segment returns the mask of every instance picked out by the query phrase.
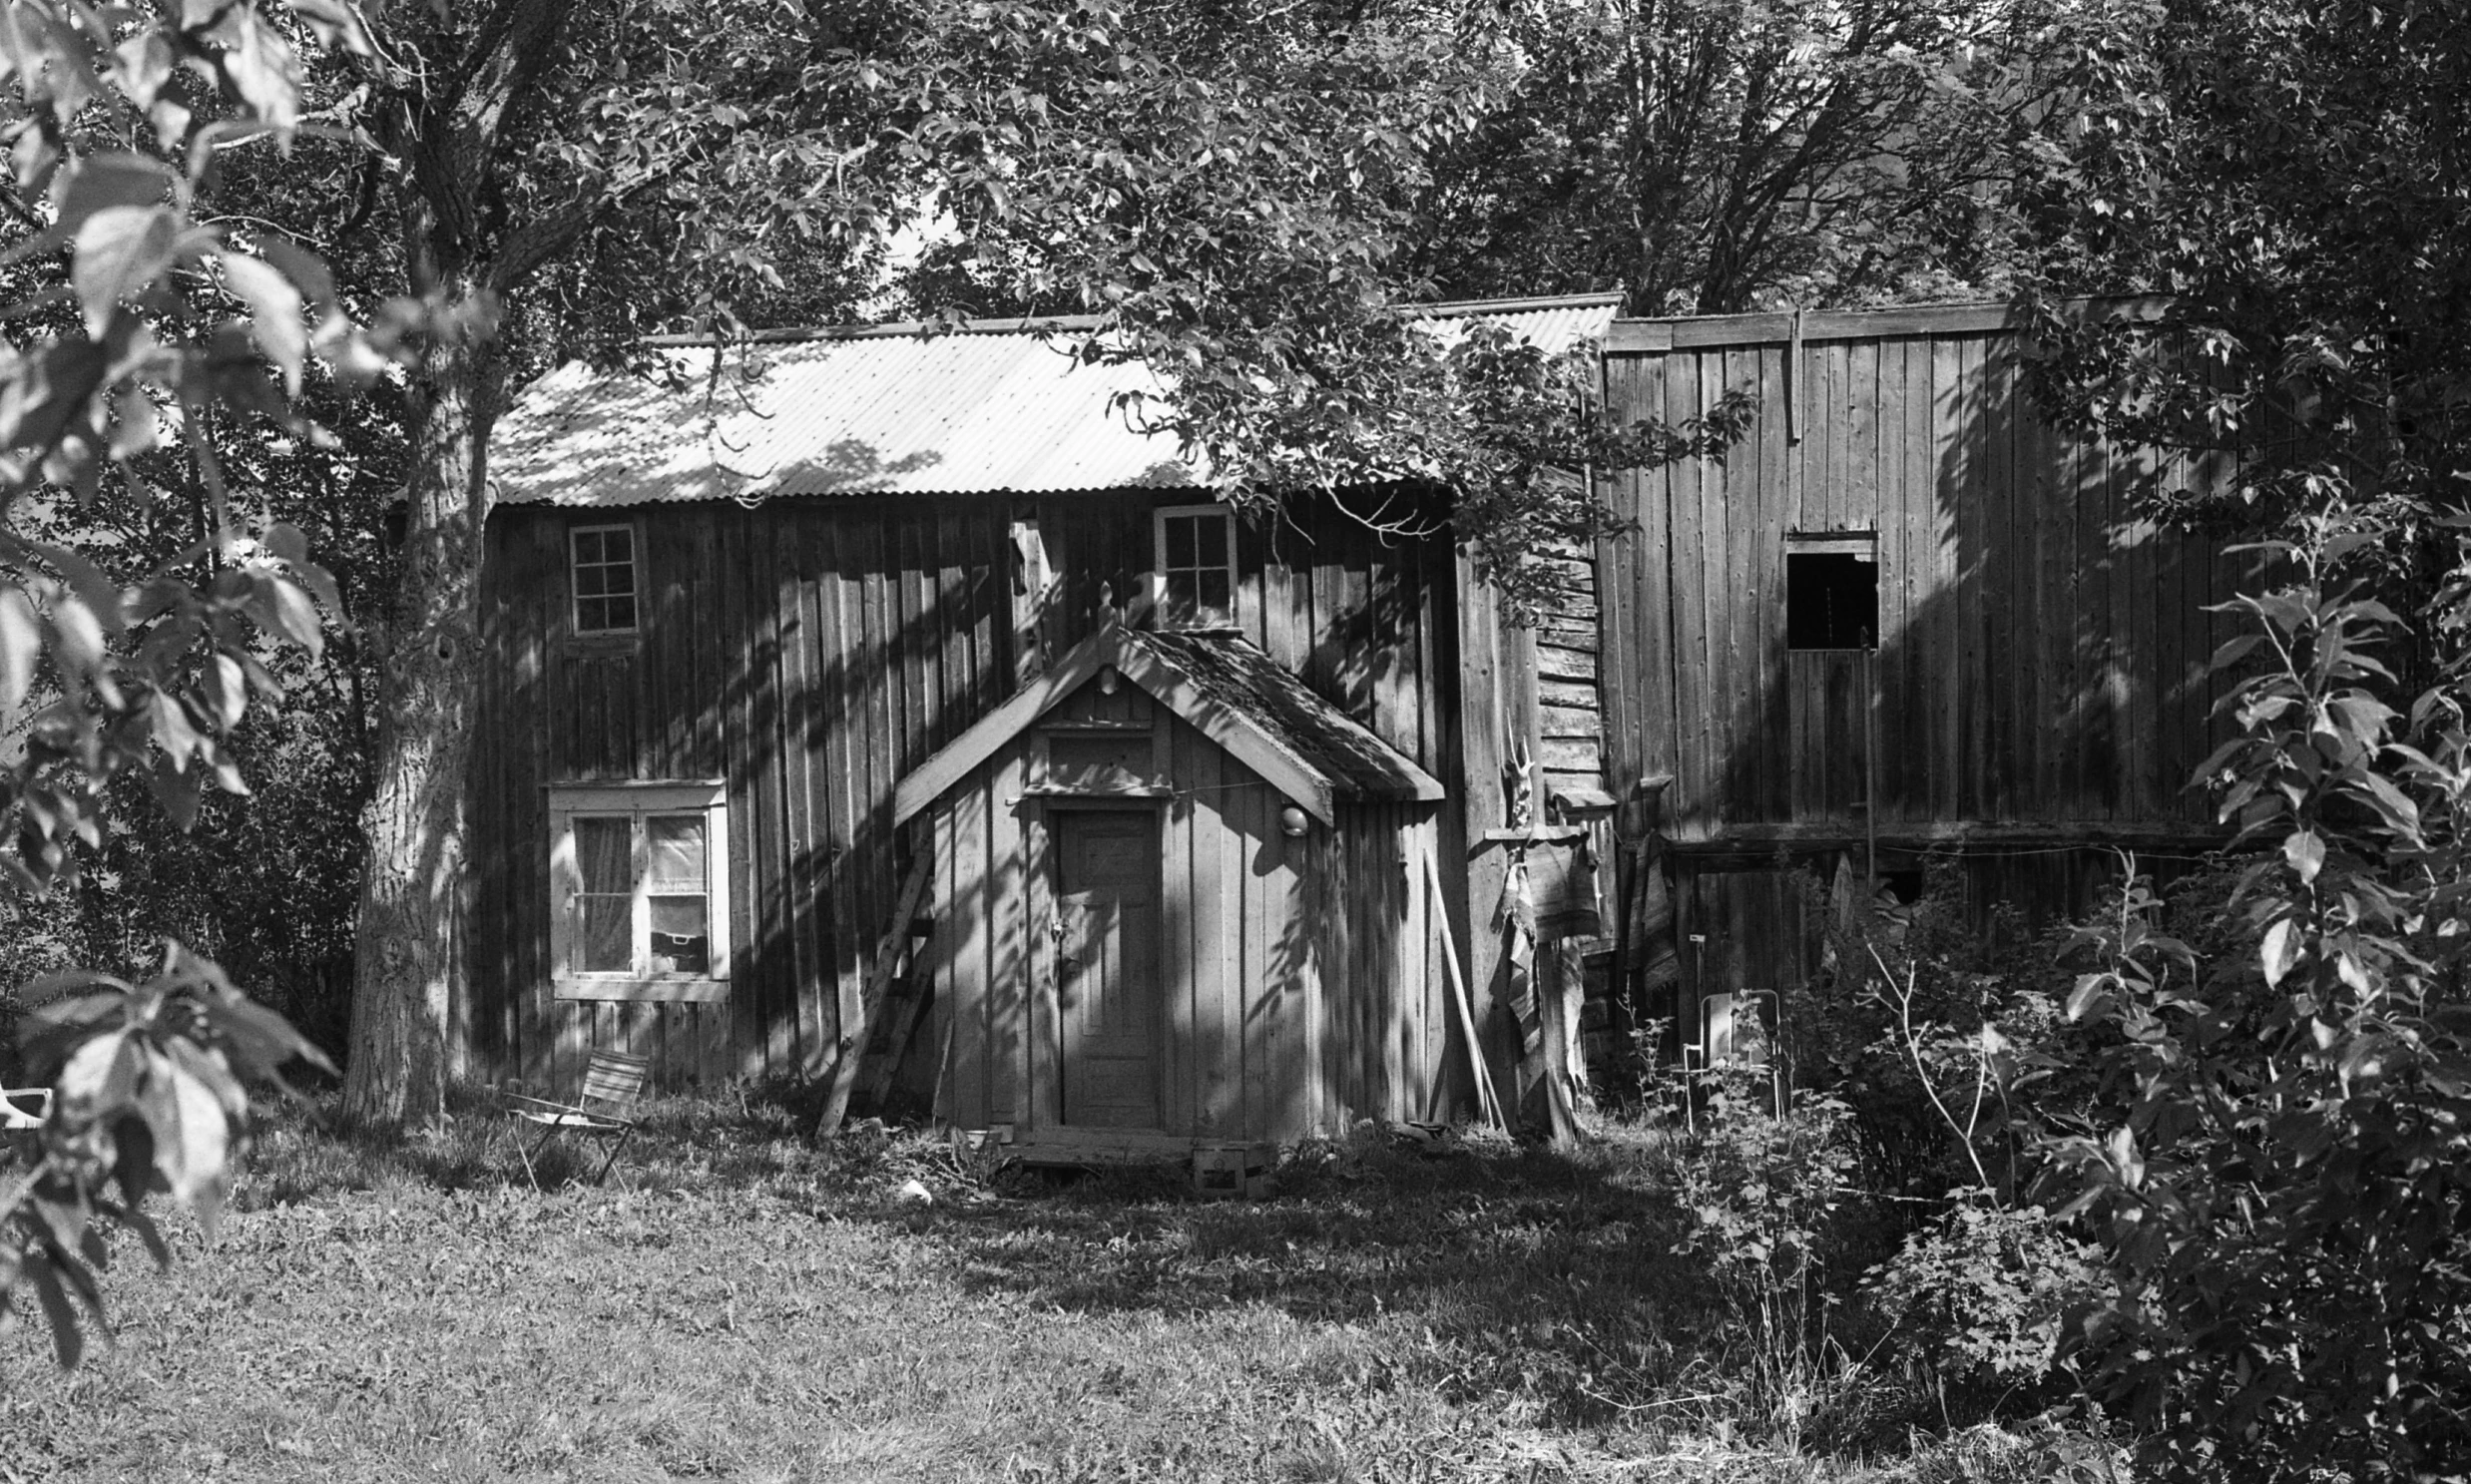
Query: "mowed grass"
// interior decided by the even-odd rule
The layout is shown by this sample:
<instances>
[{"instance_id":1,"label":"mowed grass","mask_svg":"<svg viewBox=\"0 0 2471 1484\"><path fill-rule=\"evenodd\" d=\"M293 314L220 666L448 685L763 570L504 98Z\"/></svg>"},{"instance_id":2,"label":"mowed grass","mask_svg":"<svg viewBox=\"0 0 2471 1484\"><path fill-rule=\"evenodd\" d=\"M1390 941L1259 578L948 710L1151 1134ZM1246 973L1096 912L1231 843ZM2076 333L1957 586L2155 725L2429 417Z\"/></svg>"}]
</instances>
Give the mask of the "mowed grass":
<instances>
[{"instance_id":1,"label":"mowed grass","mask_svg":"<svg viewBox=\"0 0 2471 1484\"><path fill-rule=\"evenodd\" d=\"M819 1151L777 1107L666 1103L604 1189L576 1182L578 1161L551 1157L546 1195L527 1184L496 1116L470 1105L443 1134L392 1148L352 1144L287 1121L265 1135L214 1239L182 1221L168 1275L125 1242L105 1284L118 1335L64 1376L38 1323L0 1340L0 1480L1206 1480L1358 1481L1961 1477L2024 1460L2021 1443L1986 1432L1879 1462L1785 1448L1745 1430L1729 1404L1724 1315L1672 1246L1676 1216L1657 1186L1653 1148L1614 1145L1572 1160L1497 1146L1432 1158L1368 1144L1306 1151L1267 1202L1204 1202L1160 1171L1057 1177L994 1166L924 1138L859 1135ZM904 1204L899 1187L916 1180L933 1205Z\"/></svg>"}]
</instances>

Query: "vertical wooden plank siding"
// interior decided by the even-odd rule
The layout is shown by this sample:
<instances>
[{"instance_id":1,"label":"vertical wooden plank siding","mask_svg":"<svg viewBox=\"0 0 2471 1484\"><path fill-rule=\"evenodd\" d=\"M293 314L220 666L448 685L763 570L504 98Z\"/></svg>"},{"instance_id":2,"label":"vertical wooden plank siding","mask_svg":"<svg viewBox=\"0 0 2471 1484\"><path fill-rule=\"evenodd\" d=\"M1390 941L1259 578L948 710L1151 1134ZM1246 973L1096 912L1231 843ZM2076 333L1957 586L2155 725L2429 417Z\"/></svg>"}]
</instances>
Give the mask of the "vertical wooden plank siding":
<instances>
[{"instance_id":1,"label":"vertical wooden plank siding","mask_svg":"<svg viewBox=\"0 0 2471 1484\"><path fill-rule=\"evenodd\" d=\"M989 917L988 1028L985 1046L989 1087L987 1117L990 1124L1025 1120L1027 1107L1024 1091L1028 1075L1028 998L1035 980L1031 946L1034 931L1028 913L1028 841L1021 816L1022 800L1029 781L1027 747L1016 742L990 761L985 809L989 825L987 913Z\"/></svg>"},{"instance_id":2,"label":"vertical wooden plank siding","mask_svg":"<svg viewBox=\"0 0 2471 1484\"><path fill-rule=\"evenodd\" d=\"M992 985L990 967L989 767L984 766L954 792L951 807L951 889L945 900L954 945L955 985L950 1062L951 1122L963 1127L980 1129L989 1121L987 1071Z\"/></svg>"},{"instance_id":3,"label":"vertical wooden plank siding","mask_svg":"<svg viewBox=\"0 0 2471 1484\"><path fill-rule=\"evenodd\" d=\"M1229 1003L1240 965L1230 963L1226 834L1222 750L1179 723L1180 788L1191 792L1190 807L1181 812L1190 830L1182 888L1190 893L1190 938L1170 938L1171 950L1180 945L1189 956L1191 981L1191 1060L1185 1073L1196 1093L1191 1127L1203 1137L1228 1137L1235 1090L1228 1070L1231 1054L1240 1057L1239 1046L1229 1045ZM1170 866L1170 892L1181 889Z\"/></svg>"},{"instance_id":4,"label":"vertical wooden plank siding","mask_svg":"<svg viewBox=\"0 0 2471 1484\"><path fill-rule=\"evenodd\" d=\"M1866 742L1874 730L1880 824L2176 825L2203 817L2180 787L2209 734L2203 660L2217 638L2218 551L2131 518L2130 491L2154 472L2141 455L2050 427L2027 395L2011 335L1974 327L1936 331L1901 321L1894 337L1812 339L1799 374L1806 415L1802 442L1787 442L1782 341L1616 351L1603 378L1616 417L1691 417L1729 386L1755 388L1761 414L1726 461L1690 461L1609 481L1616 513L1640 529L1599 543L1604 722L1610 777L1624 785L1662 755L1674 758L1673 836L1684 842L1720 840L1739 825L1857 825ZM1783 545L1789 531L1872 530L1878 542L1880 635L1871 673L1784 651Z\"/></svg>"}]
</instances>

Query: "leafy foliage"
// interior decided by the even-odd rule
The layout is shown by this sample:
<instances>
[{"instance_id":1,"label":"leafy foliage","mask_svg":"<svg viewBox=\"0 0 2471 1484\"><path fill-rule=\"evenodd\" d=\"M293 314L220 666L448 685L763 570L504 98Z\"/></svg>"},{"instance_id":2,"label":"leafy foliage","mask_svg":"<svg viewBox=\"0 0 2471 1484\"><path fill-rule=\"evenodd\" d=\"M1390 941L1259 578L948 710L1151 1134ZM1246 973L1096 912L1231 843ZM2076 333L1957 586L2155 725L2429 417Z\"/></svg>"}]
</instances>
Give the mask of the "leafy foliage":
<instances>
[{"instance_id":1,"label":"leafy foliage","mask_svg":"<svg viewBox=\"0 0 2471 1484\"><path fill-rule=\"evenodd\" d=\"M1497 61L1494 89L1474 124L1439 151L1413 251L1452 295L1622 286L1634 314L1698 313L1998 294L2017 265L2011 186L2026 125L2050 108L2055 84L2041 61L2078 21L2074 4L1877 1L1857 5L1741 0L1504 5L1483 35Z\"/></svg>"},{"instance_id":2,"label":"leafy foliage","mask_svg":"<svg viewBox=\"0 0 2471 1484\"><path fill-rule=\"evenodd\" d=\"M2425 690L2405 715L2389 704L2400 619L2375 599L2318 585L2351 537L2286 549L2303 581L2234 602L2257 630L2221 657L2255 669L2223 704L2240 731L2205 767L2241 839L2272 847L2244 873L2231 899L2247 941L2233 965L2203 965L2190 945L2152 930L2153 899L2138 898L2072 996L2071 1014L2112 1034L2095 1043L2107 1132L2059 1139L2052 1152L2081 1185L2073 1208L2098 1218L2121 1289L2080 1336L2087 1381L2142 1426L2149 1460L2175 1476L2313 1477L2330 1465L2360 1477L2459 1473L2471 1456L2464 1341L2471 1336L2471 1291L2462 1218L2471 1159L2471 1013L2464 1008L2466 803L2471 803L2471 738L2455 684Z\"/></svg>"},{"instance_id":3,"label":"leafy foliage","mask_svg":"<svg viewBox=\"0 0 2471 1484\"><path fill-rule=\"evenodd\" d=\"M137 1233L160 1263L169 1265L169 1250L141 1204L158 1192L199 1211L210 1227L229 1190L248 1129L245 1079L279 1080L279 1068L299 1057L332 1073L331 1063L278 1016L250 1002L212 964L167 944L160 973L137 985L98 973L70 973L31 985L27 1051L31 1073L54 1082L56 1105L41 1132L41 1158L0 1192L0 1317L29 1285L48 1320L60 1364L73 1367L83 1351L79 1309L96 1324L105 1320L93 1270L106 1261L101 1217Z\"/></svg>"},{"instance_id":4,"label":"leafy foliage","mask_svg":"<svg viewBox=\"0 0 2471 1484\"><path fill-rule=\"evenodd\" d=\"M277 19L242 3L199 14L32 3L13 5L0 32L0 70L19 86L0 108L11 143L11 204L29 229L5 255L39 274L10 312L45 327L0 356L0 703L26 742L0 780L0 870L32 894L78 882L81 847L99 849L115 787L138 778L177 826L192 824L209 787L247 792L231 740L246 718L284 693L271 665L286 648L318 659L339 594L298 528L277 520L247 536L238 524L214 428L221 419L262 422L303 443L331 437L297 405L313 354L346 383L368 385L430 317L416 302L384 306L372 331L342 312L324 264L289 242L267 237L249 247L199 212L200 193L221 152L258 139L280 146L298 129L296 40L312 28L346 48L367 43L350 13L323 0L305 0ZM30 988L28 1070L59 1079L38 1162L0 1197L0 1297L13 1302L21 1277L38 1298L65 1364L79 1353L76 1297L99 1319L88 1263L101 1258L100 1215L151 1234L136 1204L155 1191L212 1212L245 1129L244 1077L268 1075L295 1055L332 1068L280 1018L246 1000L214 965L171 945L156 976L139 985L88 972ZM119 499L140 513L159 505L146 470L176 456L203 497L193 538L123 581L50 533ZM52 1004L44 997L82 984L95 992ZM215 116L217 94L237 102L237 116Z\"/></svg>"},{"instance_id":5,"label":"leafy foliage","mask_svg":"<svg viewBox=\"0 0 2471 1484\"><path fill-rule=\"evenodd\" d=\"M1959 1200L1937 1223L1910 1234L1896 1256L1872 1269L1866 1284L1870 1297L1922 1346L1914 1358L1947 1380L2005 1384L2041 1383L2056 1371L2065 1319L2101 1291L2104 1280L2097 1250L2039 1206L2008 1207L1985 1200Z\"/></svg>"},{"instance_id":6,"label":"leafy foliage","mask_svg":"<svg viewBox=\"0 0 2471 1484\"><path fill-rule=\"evenodd\" d=\"M1699 1260L1737 1328L1738 1360L1748 1380L1751 1402L1785 1437L1797 1436L1825 1396L1831 1372L1827 1277L1838 1239L1836 1217L1852 1167L1844 1104L1824 1095L1798 1095L1780 1110L1768 1107L1774 1089L1759 1074L1721 1069L1708 1075L1706 1126L1694 1130L1674 1164L1675 1197L1693 1221L1680 1248Z\"/></svg>"},{"instance_id":7,"label":"leafy foliage","mask_svg":"<svg viewBox=\"0 0 2471 1484\"><path fill-rule=\"evenodd\" d=\"M2385 577L2424 599L2446 566L2446 542L2429 513L2462 506L2463 394L2471 384L2471 255L2466 252L2458 183L2471 178L2471 137L2461 126L2458 83L2471 59L2471 18L2456 6L2347 0L2142 0L2096 9L2054 61L2072 105L2052 113L2030 148L2024 188L2045 356L2035 367L2045 403L2120 440L2215 455L2227 477L2154 491L2175 512L2293 537L2292 519L2330 514L2362 522L2386 558ZM2167 294L2170 332L2062 317L2054 296L2083 291Z\"/></svg>"}]
</instances>

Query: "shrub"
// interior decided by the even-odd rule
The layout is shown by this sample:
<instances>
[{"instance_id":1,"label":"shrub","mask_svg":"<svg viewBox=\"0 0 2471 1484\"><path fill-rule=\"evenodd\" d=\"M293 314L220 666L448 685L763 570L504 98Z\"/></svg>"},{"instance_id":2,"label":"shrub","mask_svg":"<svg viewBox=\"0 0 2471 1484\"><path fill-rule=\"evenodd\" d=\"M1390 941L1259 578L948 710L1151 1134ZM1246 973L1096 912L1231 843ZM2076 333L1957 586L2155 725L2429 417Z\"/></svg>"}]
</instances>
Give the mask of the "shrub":
<instances>
[{"instance_id":1,"label":"shrub","mask_svg":"<svg viewBox=\"0 0 2471 1484\"><path fill-rule=\"evenodd\" d=\"M1711 1086L1706 1115L1677 1151L1672 1176L1681 1207L1692 1224L1680 1247L1700 1261L1721 1301L1739 1325L1751 1407L1769 1417L1779 1433L1791 1438L1825 1397L1832 1376L1841 1374L1827 1329L1826 1274L1836 1241L1836 1221L1853 1161L1845 1135L1847 1110L1831 1097L1808 1095L1791 1098L1780 1112L1768 1111L1766 1082L1750 1073L1707 1073Z\"/></svg>"},{"instance_id":2,"label":"shrub","mask_svg":"<svg viewBox=\"0 0 2471 1484\"><path fill-rule=\"evenodd\" d=\"M2324 576L2360 539L2336 534L2281 551L2301 569L2301 583L2233 603L2255 626L2217 662L2262 661L2223 704L2239 730L2205 768L2241 839L2267 849L2242 872L2226 904L2239 946L2195 945L2160 932L2160 902L2139 893L2084 942L2097 961L2079 976L2068 1011L2088 1028L2096 1126L2079 1132L2055 1122L2048 1150L2070 1178L2074 1210L2096 1219L2117 1286L2071 1341L2091 1388L2137 1424L2146 1463L2169 1477L2459 1477L2471 1460L2471 1018L2462 993L2471 951L2471 749L2459 667L2400 711L2385 699L2398 685L2379 655L2399 649L2400 618L2361 594L2330 592ZM2441 628L2466 614L2470 551L2437 615Z\"/></svg>"},{"instance_id":3,"label":"shrub","mask_svg":"<svg viewBox=\"0 0 2471 1484\"><path fill-rule=\"evenodd\" d=\"M1874 1303L1919 1343L1920 1353L1947 1379L2034 1389L2053 1377L2065 1315L2084 1308L2104 1284L2099 1251L2038 1206L2011 1209L1979 1199L1957 1203L1939 1222L1909 1235L1896 1258L1871 1269L1864 1286Z\"/></svg>"}]
</instances>

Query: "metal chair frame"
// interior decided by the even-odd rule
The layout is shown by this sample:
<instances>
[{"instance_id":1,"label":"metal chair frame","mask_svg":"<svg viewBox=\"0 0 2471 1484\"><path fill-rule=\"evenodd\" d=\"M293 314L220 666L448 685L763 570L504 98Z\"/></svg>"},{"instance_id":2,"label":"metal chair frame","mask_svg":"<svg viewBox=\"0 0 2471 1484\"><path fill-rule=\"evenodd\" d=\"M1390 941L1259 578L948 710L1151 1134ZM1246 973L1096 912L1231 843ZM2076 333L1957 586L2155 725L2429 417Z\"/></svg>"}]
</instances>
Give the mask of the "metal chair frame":
<instances>
[{"instance_id":1,"label":"metal chair frame","mask_svg":"<svg viewBox=\"0 0 2471 1484\"><path fill-rule=\"evenodd\" d=\"M629 1113L650 1077L651 1064L648 1058L597 1048L588 1057L577 1102L564 1103L517 1094L506 1095L513 1116L542 1127L543 1132L527 1151L519 1133L514 1142L536 1193L540 1188L534 1161L559 1134L571 1132L610 1143L609 1151L593 1183L600 1186L640 1125Z\"/></svg>"}]
</instances>

